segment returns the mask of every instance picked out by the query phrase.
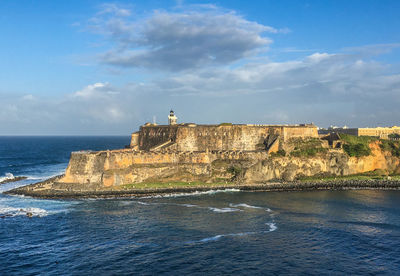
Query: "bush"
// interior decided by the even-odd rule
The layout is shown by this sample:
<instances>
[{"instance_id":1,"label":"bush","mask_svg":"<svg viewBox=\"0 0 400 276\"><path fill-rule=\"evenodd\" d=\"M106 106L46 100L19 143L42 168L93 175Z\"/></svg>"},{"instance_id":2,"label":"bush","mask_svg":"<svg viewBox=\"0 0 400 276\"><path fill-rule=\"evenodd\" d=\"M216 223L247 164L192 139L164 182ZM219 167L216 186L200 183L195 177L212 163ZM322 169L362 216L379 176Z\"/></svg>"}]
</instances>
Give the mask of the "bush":
<instances>
[{"instance_id":1,"label":"bush","mask_svg":"<svg viewBox=\"0 0 400 276\"><path fill-rule=\"evenodd\" d=\"M283 149L279 149L276 153L278 154L276 155L282 156L286 156L286 151Z\"/></svg>"},{"instance_id":2,"label":"bush","mask_svg":"<svg viewBox=\"0 0 400 276\"><path fill-rule=\"evenodd\" d=\"M242 172L242 168L234 166L232 166L227 169L228 174L229 173L233 175L232 176L231 181L237 180L240 176Z\"/></svg>"},{"instance_id":3,"label":"bush","mask_svg":"<svg viewBox=\"0 0 400 276\"><path fill-rule=\"evenodd\" d=\"M380 148L384 151L390 152L393 156L400 157L400 143L399 141L381 140L380 147Z\"/></svg>"},{"instance_id":4,"label":"bush","mask_svg":"<svg viewBox=\"0 0 400 276\"><path fill-rule=\"evenodd\" d=\"M317 138L310 138L306 139L298 138L292 138L288 141L294 147L290 154L291 156L298 157L312 157L318 154L319 153L323 153L327 152L327 149L322 147L321 142L321 140Z\"/></svg>"},{"instance_id":5,"label":"bush","mask_svg":"<svg viewBox=\"0 0 400 276\"><path fill-rule=\"evenodd\" d=\"M314 148L306 148L293 150L291 153L292 156L297 157L313 157L319 153L324 153L328 150L326 149L321 147L318 147Z\"/></svg>"},{"instance_id":6,"label":"bush","mask_svg":"<svg viewBox=\"0 0 400 276\"><path fill-rule=\"evenodd\" d=\"M388 135L389 138L394 139L400 138L400 134L395 133L393 134Z\"/></svg>"},{"instance_id":7,"label":"bush","mask_svg":"<svg viewBox=\"0 0 400 276\"><path fill-rule=\"evenodd\" d=\"M344 144L343 147L344 151L351 157L357 157L368 156L371 154L371 150L368 145L366 145L361 143L358 143L354 144Z\"/></svg>"},{"instance_id":8,"label":"bush","mask_svg":"<svg viewBox=\"0 0 400 276\"><path fill-rule=\"evenodd\" d=\"M340 134L340 138L344 143L343 148L346 153L351 157L357 157L368 156L371 154L371 150L369 146L370 143L378 140L378 139L374 137L362 136L357 136L345 134Z\"/></svg>"}]
</instances>

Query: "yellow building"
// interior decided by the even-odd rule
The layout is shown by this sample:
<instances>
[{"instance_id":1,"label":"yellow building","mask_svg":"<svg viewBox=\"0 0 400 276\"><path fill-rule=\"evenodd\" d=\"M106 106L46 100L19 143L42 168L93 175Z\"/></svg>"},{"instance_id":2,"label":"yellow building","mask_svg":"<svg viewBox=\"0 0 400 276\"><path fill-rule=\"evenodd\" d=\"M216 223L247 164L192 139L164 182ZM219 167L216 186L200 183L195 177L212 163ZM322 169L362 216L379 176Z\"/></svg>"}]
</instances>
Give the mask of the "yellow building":
<instances>
[{"instance_id":1,"label":"yellow building","mask_svg":"<svg viewBox=\"0 0 400 276\"><path fill-rule=\"evenodd\" d=\"M333 132L340 133L348 134L358 136L369 136L378 137L381 139L388 139L390 134L396 134L400 135L400 127L398 126L395 126L391 127L387 127L365 128L337 128L329 129L325 132L329 133ZM320 133L324 134L323 132Z\"/></svg>"},{"instance_id":2,"label":"yellow building","mask_svg":"<svg viewBox=\"0 0 400 276\"><path fill-rule=\"evenodd\" d=\"M386 127L366 128L358 128L358 136L373 136L378 137L384 139L388 139L388 136L391 134L400 134L400 127L396 126L392 126L394 127Z\"/></svg>"}]
</instances>

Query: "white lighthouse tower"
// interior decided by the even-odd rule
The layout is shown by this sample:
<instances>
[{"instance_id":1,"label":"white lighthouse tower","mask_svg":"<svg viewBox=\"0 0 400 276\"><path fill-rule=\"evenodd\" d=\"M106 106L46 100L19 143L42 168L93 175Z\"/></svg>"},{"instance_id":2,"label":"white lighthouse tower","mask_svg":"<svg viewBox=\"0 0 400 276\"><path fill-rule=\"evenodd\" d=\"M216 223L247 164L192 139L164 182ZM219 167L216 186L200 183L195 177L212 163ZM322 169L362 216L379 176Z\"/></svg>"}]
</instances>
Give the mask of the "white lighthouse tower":
<instances>
[{"instance_id":1,"label":"white lighthouse tower","mask_svg":"<svg viewBox=\"0 0 400 276\"><path fill-rule=\"evenodd\" d=\"M175 115L173 110L171 110L169 115L168 118L169 125L176 125L177 123L177 119L178 119Z\"/></svg>"}]
</instances>

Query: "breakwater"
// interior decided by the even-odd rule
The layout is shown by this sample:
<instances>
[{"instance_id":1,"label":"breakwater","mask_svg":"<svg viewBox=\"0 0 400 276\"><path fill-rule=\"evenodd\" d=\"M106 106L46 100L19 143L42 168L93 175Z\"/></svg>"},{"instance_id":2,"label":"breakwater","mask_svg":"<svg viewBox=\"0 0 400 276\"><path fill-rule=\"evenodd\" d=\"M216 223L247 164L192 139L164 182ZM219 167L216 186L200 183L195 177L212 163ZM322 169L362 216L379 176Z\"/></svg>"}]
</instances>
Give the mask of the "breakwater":
<instances>
[{"instance_id":1,"label":"breakwater","mask_svg":"<svg viewBox=\"0 0 400 276\"><path fill-rule=\"evenodd\" d=\"M7 194L22 195L43 198L102 198L125 197L141 197L185 193L191 193L215 190L234 190L251 192L262 191L278 192L291 191L333 190L371 189L394 190L400 190L400 180L378 180L374 179L366 180L345 180L323 181L297 182L279 182L256 184L232 184L212 186L206 184L192 187L162 187L155 189L128 189L114 190L110 189L78 190L69 189L65 190L51 190L37 187L44 187L53 181L62 178L62 176L58 176L49 180L5 192Z\"/></svg>"}]
</instances>

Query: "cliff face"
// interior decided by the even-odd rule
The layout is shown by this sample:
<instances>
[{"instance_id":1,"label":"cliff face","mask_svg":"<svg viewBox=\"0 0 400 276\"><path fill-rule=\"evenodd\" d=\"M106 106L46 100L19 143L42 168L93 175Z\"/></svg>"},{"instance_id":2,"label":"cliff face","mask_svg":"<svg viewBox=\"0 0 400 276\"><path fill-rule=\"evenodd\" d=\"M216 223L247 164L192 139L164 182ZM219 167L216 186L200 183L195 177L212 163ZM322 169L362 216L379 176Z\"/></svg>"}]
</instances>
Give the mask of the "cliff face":
<instances>
[{"instance_id":1,"label":"cliff face","mask_svg":"<svg viewBox=\"0 0 400 276\"><path fill-rule=\"evenodd\" d=\"M254 165L246 170L245 178L246 182L261 182L273 179L280 179L288 181L292 181L301 176L328 175L335 175L339 176L356 174L378 170L384 171L388 173L398 173L400 170L400 160L389 153L381 151L378 143L374 143L370 145L372 152L371 156L359 157L350 157L341 150L330 150L326 153L318 155L314 157L301 158L291 157L283 157L273 158L265 160L261 160Z\"/></svg>"},{"instance_id":2,"label":"cliff face","mask_svg":"<svg viewBox=\"0 0 400 276\"><path fill-rule=\"evenodd\" d=\"M394 157L389 153L381 150L378 142L370 144L372 155L359 158L349 156L340 149L330 149L311 157L301 157L269 155L264 151L242 152L229 151L225 152L140 152L129 149L123 150L93 152L72 152L70 161L64 177L57 182L71 184L81 188L94 186L99 187L109 187L142 182L184 181L189 182L193 181L212 182L231 181L235 180L245 183L258 183L276 179L291 181L300 176L310 176L322 174L337 175L345 175L361 173L379 169L389 172L400 172L400 163L398 158Z\"/></svg>"}]
</instances>

